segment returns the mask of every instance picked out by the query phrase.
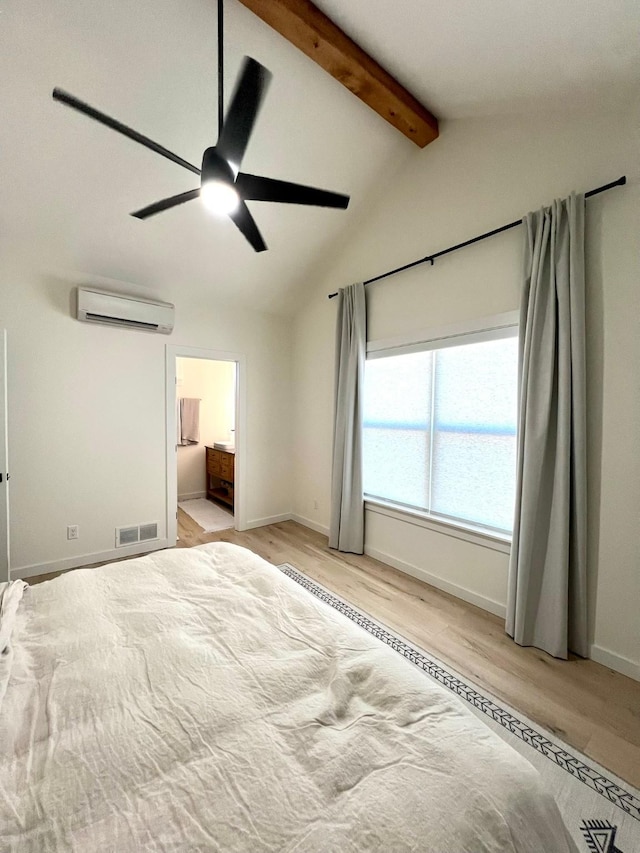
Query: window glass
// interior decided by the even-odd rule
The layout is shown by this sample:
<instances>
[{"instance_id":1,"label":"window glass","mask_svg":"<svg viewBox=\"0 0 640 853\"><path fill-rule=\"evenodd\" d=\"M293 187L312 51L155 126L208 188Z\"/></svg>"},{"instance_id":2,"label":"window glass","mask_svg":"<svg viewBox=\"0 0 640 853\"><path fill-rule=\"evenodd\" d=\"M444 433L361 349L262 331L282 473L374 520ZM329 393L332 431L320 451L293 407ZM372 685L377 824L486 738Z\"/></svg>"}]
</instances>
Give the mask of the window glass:
<instances>
[{"instance_id":1,"label":"window glass","mask_svg":"<svg viewBox=\"0 0 640 853\"><path fill-rule=\"evenodd\" d=\"M517 402L517 337L448 347L443 349L367 360L365 375L364 416L364 494L403 504L431 513L507 532L511 532L515 490L516 420Z\"/></svg>"},{"instance_id":2,"label":"window glass","mask_svg":"<svg viewBox=\"0 0 640 853\"><path fill-rule=\"evenodd\" d=\"M511 530L515 488L516 417L517 403L517 338L512 338L444 349L436 352L435 367L434 423L431 506L433 512L504 530Z\"/></svg>"},{"instance_id":3,"label":"window glass","mask_svg":"<svg viewBox=\"0 0 640 853\"><path fill-rule=\"evenodd\" d=\"M365 375L363 446L364 462L364 492L425 509L428 505L432 391L432 352L421 352L367 361Z\"/></svg>"}]
</instances>

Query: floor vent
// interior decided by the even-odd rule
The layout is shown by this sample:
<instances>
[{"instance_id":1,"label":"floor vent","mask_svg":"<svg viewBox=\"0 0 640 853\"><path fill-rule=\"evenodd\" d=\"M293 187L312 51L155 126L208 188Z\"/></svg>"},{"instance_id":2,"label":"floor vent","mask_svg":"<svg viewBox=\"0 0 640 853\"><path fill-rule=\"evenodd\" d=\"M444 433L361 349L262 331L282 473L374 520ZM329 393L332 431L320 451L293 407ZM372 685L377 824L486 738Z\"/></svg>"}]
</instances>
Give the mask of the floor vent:
<instances>
[{"instance_id":1,"label":"floor vent","mask_svg":"<svg viewBox=\"0 0 640 853\"><path fill-rule=\"evenodd\" d=\"M139 531L139 535L140 541L144 541L156 539L158 538L158 523L150 523L146 524L140 525Z\"/></svg>"},{"instance_id":2,"label":"floor vent","mask_svg":"<svg viewBox=\"0 0 640 853\"><path fill-rule=\"evenodd\" d=\"M115 543L116 547L121 547L157 539L158 537L158 524L154 522L140 525L117 528L115 530Z\"/></svg>"}]
</instances>

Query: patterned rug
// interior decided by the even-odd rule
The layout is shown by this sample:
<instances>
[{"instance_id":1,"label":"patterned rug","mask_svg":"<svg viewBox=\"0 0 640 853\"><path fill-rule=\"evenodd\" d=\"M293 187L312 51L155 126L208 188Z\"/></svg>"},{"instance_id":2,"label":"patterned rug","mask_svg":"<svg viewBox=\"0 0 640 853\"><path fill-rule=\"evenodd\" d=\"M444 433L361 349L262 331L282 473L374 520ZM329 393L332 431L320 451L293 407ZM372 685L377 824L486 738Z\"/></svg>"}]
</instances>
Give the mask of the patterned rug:
<instances>
[{"instance_id":1,"label":"patterned rug","mask_svg":"<svg viewBox=\"0 0 640 853\"><path fill-rule=\"evenodd\" d=\"M640 792L549 732L466 679L423 649L416 646L367 614L357 609L286 562L277 568L317 598L341 613L372 635L395 650L430 678L454 693L481 719L501 737L534 765L542 777L546 788L552 792L580 853L640 853Z\"/></svg>"}]
</instances>

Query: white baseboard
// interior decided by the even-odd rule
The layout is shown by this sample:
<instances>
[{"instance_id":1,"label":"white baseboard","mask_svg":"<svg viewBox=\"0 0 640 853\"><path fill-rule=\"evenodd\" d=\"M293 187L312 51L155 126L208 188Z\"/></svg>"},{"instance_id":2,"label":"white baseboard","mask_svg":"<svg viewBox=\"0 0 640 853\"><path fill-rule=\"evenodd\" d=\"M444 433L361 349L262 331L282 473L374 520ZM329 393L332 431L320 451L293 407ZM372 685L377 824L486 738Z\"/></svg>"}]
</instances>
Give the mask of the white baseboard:
<instances>
[{"instance_id":1,"label":"white baseboard","mask_svg":"<svg viewBox=\"0 0 640 853\"><path fill-rule=\"evenodd\" d=\"M93 553L17 568L11 570L11 580L23 579L49 573L62 571L103 562L107 562L128 557L140 556L147 553L175 546L175 543L171 543L165 539L146 542L107 551Z\"/></svg>"},{"instance_id":2,"label":"white baseboard","mask_svg":"<svg viewBox=\"0 0 640 853\"><path fill-rule=\"evenodd\" d=\"M405 562L385 553L369 547L365 543L365 554L422 581L492 613L504 619L506 615L506 606L498 602L453 583L444 580L420 568ZM301 515L292 514L291 519L324 535L329 536L329 528Z\"/></svg>"},{"instance_id":3,"label":"white baseboard","mask_svg":"<svg viewBox=\"0 0 640 853\"><path fill-rule=\"evenodd\" d=\"M640 664L630 659L594 644L591 646L590 653L591 659L605 666L640 682Z\"/></svg>"},{"instance_id":4,"label":"white baseboard","mask_svg":"<svg viewBox=\"0 0 640 853\"><path fill-rule=\"evenodd\" d=\"M195 499L204 498L206 497L206 491L198 491L200 492L189 493L181 495L178 495L178 502Z\"/></svg>"},{"instance_id":5,"label":"white baseboard","mask_svg":"<svg viewBox=\"0 0 640 853\"><path fill-rule=\"evenodd\" d=\"M329 533L329 528L306 517L296 514L292 514L290 518L296 522L328 537Z\"/></svg>"},{"instance_id":6,"label":"white baseboard","mask_svg":"<svg viewBox=\"0 0 640 853\"><path fill-rule=\"evenodd\" d=\"M369 547L365 545L365 554L435 587L442 590L492 613L503 619L506 615L506 606L499 602L433 575L425 570L412 565L385 553ZM640 681L640 664L630 659L594 644L590 649L590 658L595 661L635 680ZM291 519L311 529L328 536L329 528L299 514L292 514Z\"/></svg>"},{"instance_id":7,"label":"white baseboard","mask_svg":"<svg viewBox=\"0 0 640 853\"><path fill-rule=\"evenodd\" d=\"M425 570L405 562L383 552L365 546L365 554L374 558L441 590L490 612L504 619L506 615L506 606L501 603L443 579L430 573Z\"/></svg>"},{"instance_id":8,"label":"white baseboard","mask_svg":"<svg viewBox=\"0 0 640 853\"><path fill-rule=\"evenodd\" d=\"M278 523L291 520L293 518L289 512L284 514L258 519L251 521L247 521L243 529L247 530Z\"/></svg>"}]
</instances>

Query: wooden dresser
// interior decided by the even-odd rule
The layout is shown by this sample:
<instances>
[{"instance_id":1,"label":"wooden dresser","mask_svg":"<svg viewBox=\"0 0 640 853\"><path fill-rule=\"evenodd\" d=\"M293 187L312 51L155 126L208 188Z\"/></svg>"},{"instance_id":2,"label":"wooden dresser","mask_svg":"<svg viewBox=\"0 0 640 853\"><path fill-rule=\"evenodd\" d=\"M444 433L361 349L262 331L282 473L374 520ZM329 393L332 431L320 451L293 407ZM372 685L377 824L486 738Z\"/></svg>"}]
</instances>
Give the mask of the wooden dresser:
<instances>
[{"instance_id":1,"label":"wooden dresser","mask_svg":"<svg viewBox=\"0 0 640 853\"><path fill-rule=\"evenodd\" d=\"M234 506L234 480L235 458L234 453L206 446L206 470L207 498L222 502L233 510Z\"/></svg>"}]
</instances>

